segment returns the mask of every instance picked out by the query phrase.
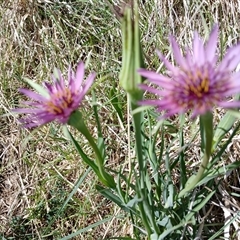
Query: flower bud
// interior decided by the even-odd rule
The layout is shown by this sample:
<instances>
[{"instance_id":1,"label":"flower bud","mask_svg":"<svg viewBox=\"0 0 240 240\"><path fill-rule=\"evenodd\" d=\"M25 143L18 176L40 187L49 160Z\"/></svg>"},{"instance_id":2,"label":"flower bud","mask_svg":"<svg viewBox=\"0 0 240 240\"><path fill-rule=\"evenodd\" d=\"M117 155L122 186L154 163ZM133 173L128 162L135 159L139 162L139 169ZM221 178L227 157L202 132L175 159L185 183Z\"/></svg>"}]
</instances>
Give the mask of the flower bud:
<instances>
[{"instance_id":1,"label":"flower bud","mask_svg":"<svg viewBox=\"0 0 240 240\"><path fill-rule=\"evenodd\" d=\"M140 90L138 85L141 83L143 78L137 73L137 69L144 67L143 64L142 48L141 47L140 40L139 23L138 25L139 19L137 0L133 2L132 6L126 5L124 8L122 20L122 46L123 44L122 53L122 68L119 77L121 86L133 99L137 100L141 100L142 96L142 90Z\"/></svg>"}]
</instances>

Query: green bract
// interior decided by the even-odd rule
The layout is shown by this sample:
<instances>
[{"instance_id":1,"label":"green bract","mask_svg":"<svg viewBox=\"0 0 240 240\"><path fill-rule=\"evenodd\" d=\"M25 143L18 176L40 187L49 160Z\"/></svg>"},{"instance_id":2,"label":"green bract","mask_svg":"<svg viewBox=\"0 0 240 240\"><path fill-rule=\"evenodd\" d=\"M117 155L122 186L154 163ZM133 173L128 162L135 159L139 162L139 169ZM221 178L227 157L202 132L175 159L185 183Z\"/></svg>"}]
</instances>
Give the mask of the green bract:
<instances>
[{"instance_id":1,"label":"green bract","mask_svg":"<svg viewBox=\"0 0 240 240\"><path fill-rule=\"evenodd\" d=\"M122 51L122 68L120 74L119 73L120 84L125 91L133 98L137 100L141 98L142 94L142 90L139 89L138 85L142 82L142 78L137 72L138 69L144 67L142 51L140 43L140 35L138 21L139 23L139 18L138 9L136 1L134 3L134 10L129 6L125 6L124 12L122 20L122 42L123 46Z\"/></svg>"}]
</instances>

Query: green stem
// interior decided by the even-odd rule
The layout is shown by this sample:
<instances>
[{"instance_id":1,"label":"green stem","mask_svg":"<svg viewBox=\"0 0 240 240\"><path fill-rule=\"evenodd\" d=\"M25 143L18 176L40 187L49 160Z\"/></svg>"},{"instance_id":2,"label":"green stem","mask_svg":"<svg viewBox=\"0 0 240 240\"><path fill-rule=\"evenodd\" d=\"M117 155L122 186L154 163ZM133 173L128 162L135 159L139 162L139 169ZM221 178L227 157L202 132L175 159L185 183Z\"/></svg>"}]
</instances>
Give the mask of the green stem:
<instances>
[{"instance_id":1,"label":"green stem","mask_svg":"<svg viewBox=\"0 0 240 240\"><path fill-rule=\"evenodd\" d=\"M141 216L143 223L146 228L148 235L149 240L153 232L153 228L155 234L160 234L158 226L156 224L154 215L151 214L152 210L151 205L148 200L147 193L145 190L147 189L146 182L146 168L144 165L143 153L142 148L143 148L142 137L142 128L143 116L142 112L140 112L132 115L133 119L135 135L136 149L136 153L139 166L139 176L136 177L138 178L140 177L140 184L138 180L136 184L138 188L136 192L137 192L138 196L143 201L139 202L139 207ZM139 107L138 106L133 99L129 96L132 111ZM140 99L143 96L139 96Z\"/></svg>"},{"instance_id":2,"label":"green stem","mask_svg":"<svg viewBox=\"0 0 240 240\"><path fill-rule=\"evenodd\" d=\"M152 233L152 230L149 224L144 207L144 201L146 201L146 196L142 195L142 189L145 189L145 174L143 161L142 146L142 135L141 131L142 127L141 125L142 121L142 113L140 112L141 113L137 113L132 116L133 118L135 136L136 148L136 154L139 166L139 170L140 184L137 180L136 186L140 189L136 189L136 193L138 194L138 198L143 199L139 204L139 208L141 216L141 218L146 229L148 234L148 236L149 240ZM132 111L136 109L138 107L131 98L129 95L128 99L130 100L131 108Z\"/></svg>"},{"instance_id":3,"label":"green stem","mask_svg":"<svg viewBox=\"0 0 240 240\"><path fill-rule=\"evenodd\" d=\"M72 126L74 127L82 133L86 138L93 149L96 155L97 165L102 165L104 161L102 158L101 154L96 144L94 139L93 138L84 122L83 117L82 119L82 115L79 111L75 111L71 116L68 123Z\"/></svg>"},{"instance_id":4,"label":"green stem","mask_svg":"<svg viewBox=\"0 0 240 240\"><path fill-rule=\"evenodd\" d=\"M185 188L179 193L179 197L183 197L187 192L191 191L202 178L204 172L207 167L210 158L212 145L213 137L213 117L212 113L208 112L207 113L201 116L200 117L200 124L202 125L202 129L203 133L202 136L202 144L205 150L204 151L204 155L200 166L197 175L194 176L194 175L190 177L190 178L186 184Z\"/></svg>"},{"instance_id":5,"label":"green stem","mask_svg":"<svg viewBox=\"0 0 240 240\"><path fill-rule=\"evenodd\" d=\"M79 111L75 111L71 116L68 122L68 124L74 127L75 128L85 136L95 153L96 157L96 164L102 177L103 177L105 181L104 184L107 182L109 186L109 187L114 188L116 187L116 185L112 176L107 173L104 169L104 158L101 154L97 145L95 142L95 141L84 122L82 115Z\"/></svg>"}]
</instances>

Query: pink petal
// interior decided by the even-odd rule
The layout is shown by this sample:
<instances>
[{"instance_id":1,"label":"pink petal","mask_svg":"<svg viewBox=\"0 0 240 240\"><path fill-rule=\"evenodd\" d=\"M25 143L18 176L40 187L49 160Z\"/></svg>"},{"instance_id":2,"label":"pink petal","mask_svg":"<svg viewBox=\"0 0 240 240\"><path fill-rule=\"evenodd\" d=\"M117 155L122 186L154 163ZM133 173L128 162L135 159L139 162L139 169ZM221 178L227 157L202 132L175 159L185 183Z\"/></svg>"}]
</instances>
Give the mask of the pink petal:
<instances>
[{"instance_id":1,"label":"pink petal","mask_svg":"<svg viewBox=\"0 0 240 240\"><path fill-rule=\"evenodd\" d=\"M87 79L86 78L86 83L83 87L82 94L85 95L91 86L96 76L96 74L95 73L91 73Z\"/></svg>"},{"instance_id":2,"label":"pink petal","mask_svg":"<svg viewBox=\"0 0 240 240\"><path fill-rule=\"evenodd\" d=\"M219 66L218 69L224 71L229 70L227 71L232 71L236 68L240 61L240 44L239 44L235 46L234 46L229 49L228 50L222 61Z\"/></svg>"},{"instance_id":3,"label":"pink petal","mask_svg":"<svg viewBox=\"0 0 240 240\"><path fill-rule=\"evenodd\" d=\"M218 26L219 25L215 24L212 30L208 41L205 48L205 54L206 60L211 63L214 60L216 52L217 45L218 31Z\"/></svg>"},{"instance_id":4,"label":"pink petal","mask_svg":"<svg viewBox=\"0 0 240 240\"><path fill-rule=\"evenodd\" d=\"M79 90L79 89L82 84L84 76L84 63L82 62L80 62L77 67L76 73L75 84L75 90Z\"/></svg>"},{"instance_id":5,"label":"pink petal","mask_svg":"<svg viewBox=\"0 0 240 240\"><path fill-rule=\"evenodd\" d=\"M218 105L224 108L239 108L240 106L240 101L228 101L230 102L224 101L226 102L219 102Z\"/></svg>"},{"instance_id":6,"label":"pink petal","mask_svg":"<svg viewBox=\"0 0 240 240\"><path fill-rule=\"evenodd\" d=\"M179 71L178 68L177 68L170 63L161 53L160 51L156 50L156 52L158 55L160 59L161 60L163 61L165 66L166 66L168 70L174 72L172 73L177 73Z\"/></svg>"},{"instance_id":7,"label":"pink petal","mask_svg":"<svg viewBox=\"0 0 240 240\"><path fill-rule=\"evenodd\" d=\"M34 100L42 102L42 101L46 101L46 98L39 94L27 89L21 88L23 89L19 89L19 93L20 92L25 95L29 97L30 98L34 99Z\"/></svg>"},{"instance_id":8,"label":"pink petal","mask_svg":"<svg viewBox=\"0 0 240 240\"><path fill-rule=\"evenodd\" d=\"M180 51L180 49L175 39L173 39L175 38L171 36L170 38L170 42L172 47L174 56L177 62L180 66L181 67L184 69L188 69L188 67L185 59L182 55Z\"/></svg>"},{"instance_id":9,"label":"pink petal","mask_svg":"<svg viewBox=\"0 0 240 240\"><path fill-rule=\"evenodd\" d=\"M140 89L150 92L154 94L156 94L160 96L161 96L161 95L163 92L163 90L161 90L154 88L147 86L149 85L142 84L140 84L138 85Z\"/></svg>"},{"instance_id":10,"label":"pink petal","mask_svg":"<svg viewBox=\"0 0 240 240\"><path fill-rule=\"evenodd\" d=\"M29 108L15 108L17 109L13 109L12 112L21 113L25 114L34 113L34 114L38 113L42 111L43 110L39 109L33 108L35 109Z\"/></svg>"},{"instance_id":11,"label":"pink petal","mask_svg":"<svg viewBox=\"0 0 240 240\"><path fill-rule=\"evenodd\" d=\"M167 82L171 83L170 80L171 80L170 78L158 73L156 73L156 72L143 69L140 69L136 71L142 76L152 81L158 82L159 80L159 83Z\"/></svg>"},{"instance_id":12,"label":"pink petal","mask_svg":"<svg viewBox=\"0 0 240 240\"><path fill-rule=\"evenodd\" d=\"M138 102L139 105L145 105L154 106L158 106L158 105L161 100L157 100L156 98L156 100L152 99L150 100L143 100Z\"/></svg>"},{"instance_id":13,"label":"pink petal","mask_svg":"<svg viewBox=\"0 0 240 240\"><path fill-rule=\"evenodd\" d=\"M203 42L199 36L197 32L194 33L193 48L193 55L194 61L198 66L202 66L203 65L205 61L205 57L204 46Z\"/></svg>"}]
</instances>

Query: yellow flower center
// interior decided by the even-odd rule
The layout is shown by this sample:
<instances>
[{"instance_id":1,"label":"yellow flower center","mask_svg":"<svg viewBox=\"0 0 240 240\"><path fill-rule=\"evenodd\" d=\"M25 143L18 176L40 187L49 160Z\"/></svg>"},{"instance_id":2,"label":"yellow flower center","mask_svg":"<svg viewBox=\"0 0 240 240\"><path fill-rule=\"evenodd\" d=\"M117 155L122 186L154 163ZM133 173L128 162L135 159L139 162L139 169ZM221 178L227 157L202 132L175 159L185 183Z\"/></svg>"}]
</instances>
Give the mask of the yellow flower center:
<instances>
[{"instance_id":1,"label":"yellow flower center","mask_svg":"<svg viewBox=\"0 0 240 240\"><path fill-rule=\"evenodd\" d=\"M52 95L50 100L46 103L48 111L51 113L56 114L60 114L64 112L64 109L68 108L71 104L73 100L72 99L72 94L70 90L66 88L64 91L59 91Z\"/></svg>"},{"instance_id":2,"label":"yellow flower center","mask_svg":"<svg viewBox=\"0 0 240 240\"><path fill-rule=\"evenodd\" d=\"M208 73L206 69L202 72L198 69L195 74L192 74L192 72L185 72L186 75L185 80L186 84L183 86L184 90L184 94L187 96L193 96L193 95L199 98L202 98L204 94L208 93L209 92L209 88L210 82L209 83Z\"/></svg>"}]
</instances>

